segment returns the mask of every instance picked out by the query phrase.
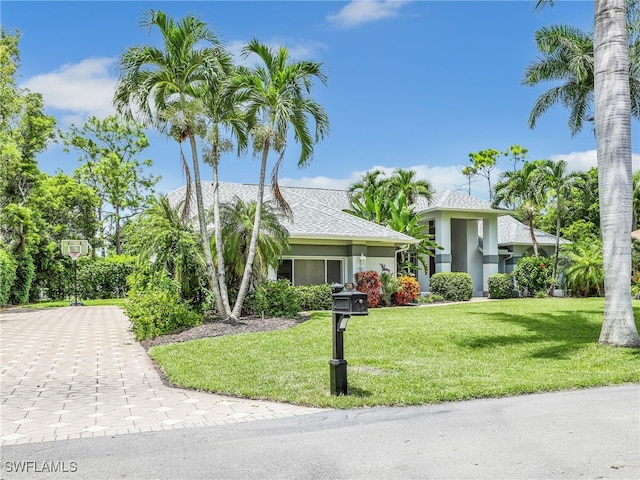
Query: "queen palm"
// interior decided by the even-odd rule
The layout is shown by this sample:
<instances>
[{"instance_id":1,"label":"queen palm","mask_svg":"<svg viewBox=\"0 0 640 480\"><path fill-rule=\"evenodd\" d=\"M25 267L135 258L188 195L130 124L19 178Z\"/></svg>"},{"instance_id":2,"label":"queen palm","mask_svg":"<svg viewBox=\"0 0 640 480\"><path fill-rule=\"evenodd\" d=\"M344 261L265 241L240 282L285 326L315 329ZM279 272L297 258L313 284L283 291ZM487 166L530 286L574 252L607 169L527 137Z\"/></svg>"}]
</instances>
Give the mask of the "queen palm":
<instances>
[{"instance_id":1,"label":"queen palm","mask_svg":"<svg viewBox=\"0 0 640 480\"><path fill-rule=\"evenodd\" d=\"M632 113L637 116L639 103L635 100L640 93L636 86L632 88L637 77L637 48L630 51L628 42L630 37L632 45L636 43L635 36L628 36L628 19L636 19L637 0L595 0L594 65L594 99L595 135L597 144L599 197L603 250L605 289L604 319L599 342L619 346L640 346L640 341L633 313L629 279L625 272L631 272L631 248L629 240L631 231L632 203L632 180L631 121ZM551 0L537 0L538 6L555 2Z\"/></svg>"},{"instance_id":2,"label":"queen palm","mask_svg":"<svg viewBox=\"0 0 640 480\"><path fill-rule=\"evenodd\" d=\"M507 171L502 174L499 181L494 187L495 191L493 202L494 207L502 206L516 209L528 224L530 235L533 244L534 256L538 257L538 243L535 233L533 222L536 215L539 211L544 200L544 189L541 180L541 165L540 161L535 161L531 162L525 162L520 170L512 171Z\"/></svg>"},{"instance_id":3,"label":"queen palm","mask_svg":"<svg viewBox=\"0 0 640 480\"><path fill-rule=\"evenodd\" d=\"M266 172L269 155L273 150L279 155L272 172L272 190L279 207L286 211L288 207L281 194L278 185L278 171L285 154L289 129L293 129L293 139L300 144L301 151L298 162L298 168L307 165L312 159L315 143L328 134L329 126L328 118L323 108L310 95L315 78L325 85L327 79L320 63L309 61L292 61L287 48L281 47L275 51L254 38L243 50L243 56L256 55L261 63L251 67L239 67L238 72L232 80L229 92L237 103L243 106L248 129L253 137L254 149L261 159L257 198L257 205L245 268L236 301L229 321L236 321L240 314L243 302L250 283L260 230ZM315 136L310 131L310 119L315 123Z\"/></svg>"},{"instance_id":4,"label":"queen palm","mask_svg":"<svg viewBox=\"0 0 640 480\"><path fill-rule=\"evenodd\" d=\"M212 75L225 75L220 60L228 58L219 40L200 19L190 15L177 22L161 11L150 10L144 13L141 25L150 29L156 26L162 37L162 49L149 45L129 47L122 55L119 62L120 76L114 96L114 104L118 112L126 118L136 118L142 124L153 127L174 138L181 144L185 139L189 141L196 194L197 214L200 233L210 286L215 295L217 308L220 313L224 312L208 237L200 179L200 171L196 140L204 111L202 97Z\"/></svg>"}]
</instances>

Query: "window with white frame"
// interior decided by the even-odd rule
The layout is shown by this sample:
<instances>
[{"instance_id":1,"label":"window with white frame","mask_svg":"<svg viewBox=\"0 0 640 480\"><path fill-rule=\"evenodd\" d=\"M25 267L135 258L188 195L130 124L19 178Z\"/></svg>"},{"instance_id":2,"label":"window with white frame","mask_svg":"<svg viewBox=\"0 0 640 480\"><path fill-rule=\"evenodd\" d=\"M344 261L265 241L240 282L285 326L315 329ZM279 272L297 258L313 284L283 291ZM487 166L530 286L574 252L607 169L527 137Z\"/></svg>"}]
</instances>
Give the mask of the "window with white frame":
<instances>
[{"instance_id":1,"label":"window with white frame","mask_svg":"<svg viewBox=\"0 0 640 480\"><path fill-rule=\"evenodd\" d=\"M283 259L281 262L277 272L277 279L287 279L294 285L313 285L327 283L342 283L343 279L343 262L339 259Z\"/></svg>"}]
</instances>

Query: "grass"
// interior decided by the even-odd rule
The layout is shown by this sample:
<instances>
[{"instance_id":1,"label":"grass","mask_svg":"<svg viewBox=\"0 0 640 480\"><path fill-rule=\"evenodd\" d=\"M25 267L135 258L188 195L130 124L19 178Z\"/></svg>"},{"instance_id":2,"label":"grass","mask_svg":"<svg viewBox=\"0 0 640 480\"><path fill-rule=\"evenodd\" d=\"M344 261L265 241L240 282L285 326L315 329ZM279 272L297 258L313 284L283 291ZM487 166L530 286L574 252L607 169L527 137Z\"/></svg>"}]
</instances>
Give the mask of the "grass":
<instances>
[{"instance_id":1,"label":"grass","mask_svg":"<svg viewBox=\"0 0 640 480\"><path fill-rule=\"evenodd\" d=\"M597 345L603 314L603 299L514 299L491 302L460 303L435 307L411 307L371 310L368 317L352 317L345 333L345 356L348 362L349 396L336 397L329 394L329 360L331 356L331 315L326 312L315 313L310 320L289 330L211 338L152 348L149 353L162 367L173 383L185 387L250 398L273 400L313 406L343 408L380 405L411 405L628 383L640 383L640 350ZM640 301L634 301L635 318L640 318Z\"/></svg>"},{"instance_id":2,"label":"grass","mask_svg":"<svg viewBox=\"0 0 640 480\"><path fill-rule=\"evenodd\" d=\"M111 299L102 299L84 300L78 299L86 306L123 306L126 299L124 298L115 298ZM21 308L39 308L60 307L69 306L73 300L69 300L65 301L53 301L41 302L33 303L21 306Z\"/></svg>"}]
</instances>

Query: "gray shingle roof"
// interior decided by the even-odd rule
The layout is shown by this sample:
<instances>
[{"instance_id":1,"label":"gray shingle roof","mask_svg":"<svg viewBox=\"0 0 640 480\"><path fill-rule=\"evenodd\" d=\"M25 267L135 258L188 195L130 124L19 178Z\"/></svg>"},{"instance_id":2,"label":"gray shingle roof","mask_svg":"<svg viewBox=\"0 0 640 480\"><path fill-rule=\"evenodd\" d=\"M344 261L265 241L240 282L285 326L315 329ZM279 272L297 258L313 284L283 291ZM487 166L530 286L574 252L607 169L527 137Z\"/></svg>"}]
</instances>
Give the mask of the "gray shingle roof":
<instances>
[{"instance_id":1,"label":"gray shingle roof","mask_svg":"<svg viewBox=\"0 0 640 480\"><path fill-rule=\"evenodd\" d=\"M387 228L356 217L341 210L350 207L347 192L342 190L321 189L292 187L281 187L282 194L289 204L293 213L293 221L283 219L282 223L288 230L291 238L303 238L377 241L395 244L417 243L415 239ZM257 195L257 185L230 183L220 183L220 199L222 203L232 201L236 196L244 201L254 201ZM209 209L213 204L213 187L211 182L202 182L204 207ZM183 199L185 194L185 186L168 193L171 204L175 205ZM272 195L270 187L265 187L265 201L272 200ZM195 192L192 209L195 213Z\"/></svg>"},{"instance_id":2,"label":"gray shingle roof","mask_svg":"<svg viewBox=\"0 0 640 480\"><path fill-rule=\"evenodd\" d=\"M520 222L515 218L509 215L498 217L497 227L498 233L498 245L532 245L532 242L528 226ZM535 237L540 245L555 245L556 236L534 228ZM571 242L561 238L559 244L567 244ZM482 236L482 222L479 222L479 235Z\"/></svg>"},{"instance_id":3,"label":"gray shingle roof","mask_svg":"<svg viewBox=\"0 0 640 480\"><path fill-rule=\"evenodd\" d=\"M418 209L425 212L438 210L475 211L499 213L506 213L502 210L494 209L490 202L453 190L447 190L440 192L436 192L431 202L427 202L424 198L420 197L416 203Z\"/></svg>"}]
</instances>

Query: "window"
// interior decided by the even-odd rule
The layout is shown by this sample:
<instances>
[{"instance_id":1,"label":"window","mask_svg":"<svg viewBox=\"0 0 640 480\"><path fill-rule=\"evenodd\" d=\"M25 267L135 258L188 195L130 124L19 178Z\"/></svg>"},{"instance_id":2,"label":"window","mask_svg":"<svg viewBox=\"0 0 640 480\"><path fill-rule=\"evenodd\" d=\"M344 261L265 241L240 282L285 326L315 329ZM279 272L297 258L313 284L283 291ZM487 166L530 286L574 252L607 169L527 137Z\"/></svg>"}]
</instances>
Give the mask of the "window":
<instances>
[{"instance_id":1,"label":"window","mask_svg":"<svg viewBox=\"0 0 640 480\"><path fill-rule=\"evenodd\" d=\"M342 283L343 279L342 266L342 260L306 259L283 259L277 271L277 279L287 279L294 285L314 285L326 283Z\"/></svg>"}]
</instances>

